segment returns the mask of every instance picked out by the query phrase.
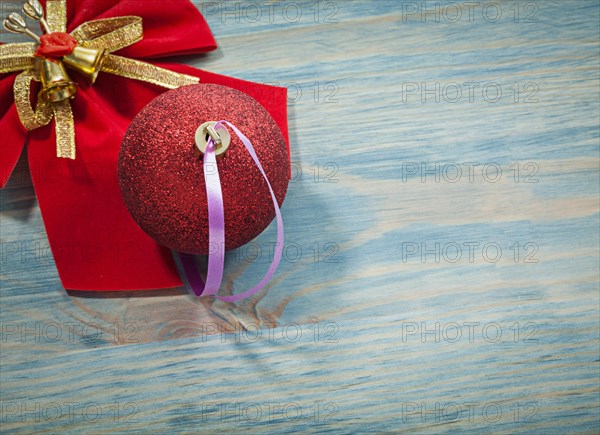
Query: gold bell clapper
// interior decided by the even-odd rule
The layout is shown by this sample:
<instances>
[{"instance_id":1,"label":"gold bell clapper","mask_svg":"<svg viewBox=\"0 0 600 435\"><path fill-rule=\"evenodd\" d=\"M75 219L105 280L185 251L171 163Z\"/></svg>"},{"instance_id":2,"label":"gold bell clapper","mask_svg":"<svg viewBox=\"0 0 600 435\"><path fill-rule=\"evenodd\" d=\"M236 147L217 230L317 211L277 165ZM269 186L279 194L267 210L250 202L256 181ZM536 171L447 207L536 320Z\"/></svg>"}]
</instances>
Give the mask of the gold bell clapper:
<instances>
[{"instance_id":1,"label":"gold bell clapper","mask_svg":"<svg viewBox=\"0 0 600 435\"><path fill-rule=\"evenodd\" d=\"M63 62L70 67L70 69L74 70L84 75L89 82L93 84L95 81L101 69L103 57L105 53L104 49L91 48L80 46L76 46L73 50L71 54L67 55L62 58Z\"/></svg>"},{"instance_id":2,"label":"gold bell clapper","mask_svg":"<svg viewBox=\"0 0 600 435\"><path fill-rule=\"evenodd\" d=\"M77 91L77 84L70 79L64 66L61 61L48 58L39 59L39 68L42 87L39 96L43 101L51 103L62 101L73 97Z\"/></svg>"}]
</instances>

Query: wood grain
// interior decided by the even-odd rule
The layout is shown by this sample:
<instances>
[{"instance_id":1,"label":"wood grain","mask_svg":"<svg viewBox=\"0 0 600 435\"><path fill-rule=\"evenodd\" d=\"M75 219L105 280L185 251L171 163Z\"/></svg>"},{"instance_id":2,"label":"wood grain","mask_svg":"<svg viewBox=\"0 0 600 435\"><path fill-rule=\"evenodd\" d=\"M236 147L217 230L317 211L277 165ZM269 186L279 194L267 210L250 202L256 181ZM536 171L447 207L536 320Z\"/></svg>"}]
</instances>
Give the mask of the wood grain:
<instances>
[{"instance_id":1,"label":"wood grain","mask_svg":"<svg viewBox=\"0 0 600 435\"><path fill-rule=\"evenodd\" d=\"M286 232L286 256L269 288L252 299L233 304L193 298L186 289L137 293L68 293L61 287L41 220L26 159L22 158L7 188L0 193L1 272L0 295L1 345L0 388L2 433L209 433L354 432L596 433L600 430L599 327L599 163L600 7L597 1L480 2L470 15L465 3L458 2L463 15L456 20L456 2L334 1L330 2L196 2L217 37L220 50L202 57L176 59L210 71L288 87L294 176L283 209ZM258 281L268 266L275 229L271 227L253 243L227 257L224 292L239 291Z\"/></svg>"}]
</instances>

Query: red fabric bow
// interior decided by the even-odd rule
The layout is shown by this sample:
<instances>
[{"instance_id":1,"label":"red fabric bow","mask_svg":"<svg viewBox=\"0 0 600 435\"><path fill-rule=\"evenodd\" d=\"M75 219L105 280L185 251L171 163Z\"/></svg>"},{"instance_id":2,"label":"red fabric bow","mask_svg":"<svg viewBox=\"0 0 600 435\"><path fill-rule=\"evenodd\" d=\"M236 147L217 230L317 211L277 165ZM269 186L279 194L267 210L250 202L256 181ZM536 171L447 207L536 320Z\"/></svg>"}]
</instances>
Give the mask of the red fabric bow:
<instances>
[{"instance_id":1,"label":"red fabric bow","mask_svg":"<svg viewBox=\"0 0 600 435\"><path fill-rule=\"evenodd\" d=\"M0 187L4 187L15 166L26 140L28 144L28 157L35 190L53 254L64 288L80 290L136 290L168 288L182 285L170 251L158 245L140 229L130 216L121 198L117 178L117 158L122 138L133 117L150 101L165 90L154 85L101 72L94 85L89 86L73 73L80 85L72 104L75 121L77 156L75 160L57 158L53 123L28 133L20 123L13 100L12 88L16 74L0 74ZM206 22L194 5L188 0L174 0L166 7L164 1L92 0L68 1L68 32L90 20L135 14L143 19L144 39L115 53L124 56L144 60L158 57L207 52L216 48L216 43ZM214 83L235 88L255 98L269 111L288 140L286 88L263 85L207 72L184 65L154 63L168 69L198 77L202 83Z\"/></svg>"}]
</instances>

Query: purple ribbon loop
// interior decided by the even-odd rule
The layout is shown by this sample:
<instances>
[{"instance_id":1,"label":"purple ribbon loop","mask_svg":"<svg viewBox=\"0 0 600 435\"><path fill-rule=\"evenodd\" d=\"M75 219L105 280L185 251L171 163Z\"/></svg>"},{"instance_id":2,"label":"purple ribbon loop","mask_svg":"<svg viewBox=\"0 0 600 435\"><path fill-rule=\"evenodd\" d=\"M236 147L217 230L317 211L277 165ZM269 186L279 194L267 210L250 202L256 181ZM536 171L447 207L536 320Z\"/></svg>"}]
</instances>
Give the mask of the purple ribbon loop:
<instances>
[{"instance_id":1,"label":"purple ribbon loop","mask_svg":"<svg viewBox=\"0 0 600 435\"><path fill-rule=\"evenodd\" d=\"M215 295L219 290L223 276L225 252L225 230L223 198L215 153L213 140L211 136L208 141L203 162L203 169L207 194L209 233L209 249L207 274L205 283L196 267L194 255L179 253L184 272L191 288L197 296L208 296ZM284 238L283 222L279 206L271 185L251 142L242 132L229 122L222 120L215 125L215 130L226 125L233 129L244 145L260 171L268 186L276 214L277 228L277 240L273 260L267 272L258 284L240 294L229 296L216 296L217 299L228 302L234 302L252 296L263 288L273 277L281 260Z\"/></svg>"}]
</instances>

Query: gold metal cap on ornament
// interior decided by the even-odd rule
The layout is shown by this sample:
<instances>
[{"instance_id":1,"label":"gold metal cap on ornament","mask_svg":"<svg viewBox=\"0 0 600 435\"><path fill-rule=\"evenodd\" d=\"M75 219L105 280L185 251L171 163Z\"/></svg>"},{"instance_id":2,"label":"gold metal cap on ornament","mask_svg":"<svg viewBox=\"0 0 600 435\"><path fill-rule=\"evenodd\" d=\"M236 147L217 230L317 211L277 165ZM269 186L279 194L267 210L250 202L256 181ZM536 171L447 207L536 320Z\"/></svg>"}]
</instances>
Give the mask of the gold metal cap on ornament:
<instances>
[{"instance_id":1,"label":"gold metal cap on ornament","mask_svg":"<svg viewBox=\"0 0 600 435\"><path fill-rule=\"evenodd\" d=\"M231 137L228 130L224 128L220 128L218 132L214 129L218 122L214 121L209 121L202 124L195 132L195 156L200 157L204 155L208 144L209 138L213 139L216 159L220 159L228 149L231 141Z\"/></svg>"},{"instance_id":2,"label":"gold metal cap on ornament","mask_svg":"<svg viewBox=\"0 0 600 435\"><path fill-rule=\"evenodd\" d=\"M105 53L104 49L91 48L80 46L76 46L73 50L71 54L64 56L62 61L72 69L84 75L90 83L94 83L101 69L103 58Z\"/></svg>"},{"instance_id":3,"label":"gold metal cap on ornament","mask_svg":"<svg viewBox=\"0 0 600 435\"><path fill-rule=\"evenodd\" d=\"M46 102L56 102L65 100L73 97L77 90L77 84L70 79L62 62L52 59L47 58L40 59L38 67L40 71L40 76L42 84L42 88L39 95Z\"/></svg>"}]
</instances>

